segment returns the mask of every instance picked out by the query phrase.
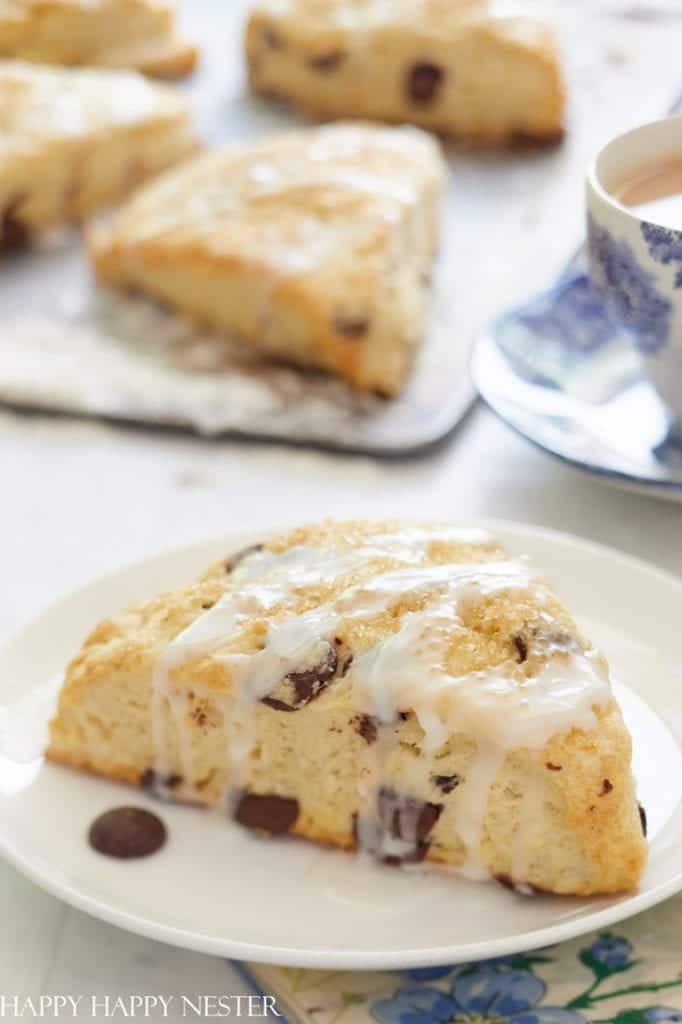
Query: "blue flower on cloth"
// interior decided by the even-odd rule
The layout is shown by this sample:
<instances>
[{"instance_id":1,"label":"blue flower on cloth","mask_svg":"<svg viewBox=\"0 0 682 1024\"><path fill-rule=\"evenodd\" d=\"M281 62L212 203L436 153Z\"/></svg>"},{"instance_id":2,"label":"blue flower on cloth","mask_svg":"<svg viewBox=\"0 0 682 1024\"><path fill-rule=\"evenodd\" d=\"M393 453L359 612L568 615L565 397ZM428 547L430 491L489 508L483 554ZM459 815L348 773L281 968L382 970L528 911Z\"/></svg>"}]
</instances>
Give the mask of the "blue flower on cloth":
<instances>
[{"instance_id":1,"label":"blue flower on cloth","mask_svg":"<svg viewBox=\"0 0 682 1024\"><path fill-rule=\"evenodd\" d=\"M482 964L456 969L449 989L443 990L426 986L417 986L400 989L390 998L377 1001L370 1007L372 1015L381 1024L464 1024L484 1021L507 1022L511 1024L585 1024L584 1018L577 1012L557 1007L539 1005L546 992L546 985L530 971L515 969L499 964ZM664 1024L653 1020L650 1024Z\"/></svg>"},{"instance_id":2,"label":"blue flower on cloth","mask_svg":"<svg viewBox=\"0 0 682 1024\"><path fill-rule=\"evenodd\" d=\"M398 972L401 976L405 977L417 982L438 980L447 976L453 971L453 965L448 966L405 969Z\"/></svg>"},{"instance_id":3,"label":"blue flower on cloth","mask_svg":"<svg viewBox=\"0 0 682 1024\"><path fill-rule=\"evenodd\" d=\"M628 963L633 952L632 947L626 940L608 935L604 935L591 946L587 952L591 960L612 969L622 967Z\"/></svg>"},{"instance_id":4,"label":"blue flower on cloth","mask_svg":"<svg viewBox=\"0 0 682 1024\"><path fill-rule=\"evenodd\" d=\"M657 1007L649 1009L643 1012L648 1024L680 1024L682 1021L682 1010L663 1007Z\"/></svg>"}]
</instances>

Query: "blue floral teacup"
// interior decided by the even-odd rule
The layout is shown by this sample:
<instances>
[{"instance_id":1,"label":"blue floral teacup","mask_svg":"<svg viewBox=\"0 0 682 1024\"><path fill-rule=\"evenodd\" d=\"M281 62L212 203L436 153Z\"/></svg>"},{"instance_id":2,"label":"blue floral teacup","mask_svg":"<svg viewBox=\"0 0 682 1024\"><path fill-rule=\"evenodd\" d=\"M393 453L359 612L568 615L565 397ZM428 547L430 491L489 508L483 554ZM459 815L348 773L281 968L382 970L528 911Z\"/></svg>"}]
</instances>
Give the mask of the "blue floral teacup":
<instances>
[{"instance_id":1,"label":"blue floral teacup","mask_svg":"<svg viewBox=\"0 0 682 1024\"><path fill-rule=\"evenodd\" d=\"M650 123L616 137L601 150L588 173L587 190L588 245L591 280L605 298L610 313L631 333L634 343L643 356L652 382L674 415L682 420L682 231L648 220L634 207L625 206L616 197L622 184L647 166L682 158L682 115Z\"/></svg>"}]
</instances>

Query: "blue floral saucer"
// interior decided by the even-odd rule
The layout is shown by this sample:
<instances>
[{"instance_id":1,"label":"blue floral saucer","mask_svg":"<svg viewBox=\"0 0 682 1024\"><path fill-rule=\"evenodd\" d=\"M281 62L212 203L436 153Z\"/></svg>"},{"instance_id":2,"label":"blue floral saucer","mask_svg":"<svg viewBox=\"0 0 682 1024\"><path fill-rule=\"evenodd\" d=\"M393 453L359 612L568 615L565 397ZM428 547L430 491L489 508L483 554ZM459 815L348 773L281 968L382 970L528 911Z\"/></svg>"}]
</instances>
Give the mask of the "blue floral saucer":
<instances>
[{"instance_id":1,"label":"blue floral saucer","mask_svg":"<svg viewBox=\"0 0 682 1024\"><path fill-rule=\"evenodd\" d=\"M499 317L477 341L472 358L472 373L479 392L490 407L515 430L547 452L608 482L671 500L682 501L682 429L674 426L667 410L645 374L642 362L630 338L611 318L586 274L584 251L580 252L550 290Z\"/></svg>"}]
</instances>

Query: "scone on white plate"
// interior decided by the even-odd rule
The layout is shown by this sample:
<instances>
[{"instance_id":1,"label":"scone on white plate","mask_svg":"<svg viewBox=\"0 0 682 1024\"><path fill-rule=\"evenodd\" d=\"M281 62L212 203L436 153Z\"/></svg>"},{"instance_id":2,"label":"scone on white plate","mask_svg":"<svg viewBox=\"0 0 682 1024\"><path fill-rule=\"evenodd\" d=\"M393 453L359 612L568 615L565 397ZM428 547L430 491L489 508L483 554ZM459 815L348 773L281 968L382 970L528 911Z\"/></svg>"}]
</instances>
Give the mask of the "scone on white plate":
<instances>
[{"instance_id":1,"label":"scone on white plate","mask_svg":"<svg viewBox=\"0 0 682 1024\"><path fill-rule=\"evenodd\" d=\"M405 382L416 348L427 332L428 276L436 252L444 165L437 142L417 129L393 129L353 123L296 132L203 155L138 192L112 222L91 234L91 254L96 275L104 284L138 289L270 356L335 373L357 388L393 396Z\"/></svg>"},{"instance_id":2,"label":"scone on white plate","mask_svg":"<svg viewBox=\"0 0 682 1024\"><path fill-rule=\"evenodd\" d=\"M176 78L190 73L196 64L198 52L196 46L180 38L176 33L174 13L171 4L157 0L0 0L0 57L22 59L38 63L133 68L154 76Z\"/></svg>"},{"instance_id":3,"label":"scone on white plate","mask_svg":"<svg viewBox=\"0 0 682 1024\"><path fill-rule=\"evenodd\" d=\"M549 27L519 12L523 6L489 0L256 0L248 23L246 45L250 84L256 92L281 97L321 120L354 117L416 124L442 134L494 145L520 139L555 141L563 135L564 89L555 40Z\"/></svg>"},{"instance_id":4,"label":"scone on white plate","mask_svg":"<svg viewBox=\"0 0 682 1024\"><path fill-rule=\"evenodd\" d=\"M222 808L244 826L266 833L288 833L349 850L359 847L391 863L437 862L473 878L493 877L507 885L555 893L585 895L623 891L638 885L648 851L631 771L631 740L611 691L607 663L580 633L547 584L523 561L514 560L486 533L440 525L354 522L297 529L227 557L196 582L130 609L96 627L68 668L51 731L49 758L103 776L147 787L169 798Z\"/></svg>"},{"instance_id":5,"label":"scone on white plate","mask_svg":"<svg viewBox=\"0 0 682 1024\"><path fill-rule=\"evenodd\" d=\"M91 213L124 197L135 185L193 153L199 146L184 102L171 89L150 82L136 72L50 68L18 61L0 61L0 249L21 243L49 226L81 221Z\"/></svg>"}]
</instances>

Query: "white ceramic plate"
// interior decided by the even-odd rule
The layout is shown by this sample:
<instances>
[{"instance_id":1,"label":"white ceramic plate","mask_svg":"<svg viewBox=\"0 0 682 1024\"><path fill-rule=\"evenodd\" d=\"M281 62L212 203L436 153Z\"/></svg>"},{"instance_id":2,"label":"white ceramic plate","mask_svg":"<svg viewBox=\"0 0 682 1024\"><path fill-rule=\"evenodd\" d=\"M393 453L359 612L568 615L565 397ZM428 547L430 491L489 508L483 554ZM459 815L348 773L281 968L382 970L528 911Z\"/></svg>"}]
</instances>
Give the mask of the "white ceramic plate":
<instances>
[{"instance_id":1,"label":"white ceramic plate","mask_svg":"<svg viewBox=\"0 0 682 1024\"><path fill-rule=\"evenodd\" d=\"M617 692L634 738L639 794L648 814L652 853L640 891L619 898L583 900L518 896L493 883L474 883L438 874L423 875L367 864L349 856L288 839L260 840L213 813L157 803L140 792L36 761L20 765L6 758L0 762L0 849L6 858L38 884L77 907L107 921L158 940L218 955L304 967L389 969L459 962L516 952L560 941L633 915L682 889L679 843L682 836L682 753L676 737L682 738L682 662L679 644L679 611L682 600L682 582L624 555L563 535L509 524L493 524L493 529L515 554L527 553L544 570L586 630L609 655L617 682ZM92 624L128 603L188 580L212 561L256 538L240 535L167 553L105 577L52 606L0 650L0 700L6 704L57 676ZM131 802L152 808L163 816L170 834L166 849L144 861L119 862L100 856L87 847L86 831L93 818L107 808ZM47 717L38 690L28 717Z\"/></svg>"}]
</instances>

